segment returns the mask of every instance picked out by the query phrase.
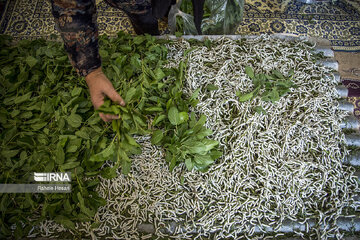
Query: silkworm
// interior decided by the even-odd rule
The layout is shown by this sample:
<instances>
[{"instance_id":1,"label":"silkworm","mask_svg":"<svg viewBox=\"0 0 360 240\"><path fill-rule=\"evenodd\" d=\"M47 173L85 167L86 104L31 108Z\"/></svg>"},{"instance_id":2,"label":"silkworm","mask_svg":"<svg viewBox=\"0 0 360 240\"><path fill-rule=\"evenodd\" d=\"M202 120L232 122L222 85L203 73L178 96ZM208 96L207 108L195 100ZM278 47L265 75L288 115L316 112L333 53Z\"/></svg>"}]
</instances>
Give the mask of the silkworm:
<instances>
[{"instance_id":1,"label":"silkworm","mask_svg":"<svg viewBox=\"0 0 360 240\"><path fill-rule=\"evenodd\" d=\"M180 40L167 44L168 52L168 62L166 67L176 67L180 61L188 61L183 91L188 97L199 88L198 105L190 109L199 117L203 113L207 118L206 127L213 131L212 138L218 141L224 155L204 173L193 171L187 172L185 166L181 164L170 173L164 158L164 151L159 147L151 145L150 136L136 136L136 140L142 147L142 154L132 157L133 163L130 176L126 177L120 174L112 180L101 179L98 189L99 194L107 200L107 205L99 209L97 214L102 221L101 225L92 232L97 236L110 235L117 239L142 238L146 239L148 235L137 233L137 226L146 221L154 225L156 236L164 238L187 239L200 239L210 233L216 233L215 238L227 238L244 235L249 239L254 233L256 224L261 228L270 227L279 231L284 220L289 219L305 222L306 232L313 231L306 221L313 218L320 224L324 225L336 220L345 206L358 207L360 203L354 203L353 198L355 193L360 192L353 169L341 165L348 152L345 145L345 139L339 125L347 113L337 111L335 80L324 76L331 73L330 69L313 63L311 50L315 47L300 41L292 43L274 39L265 35L247 40L235 41L224 37L214 41L211 48L197 46L184 57L184 52L192 47L186 40ZM255 97L252 101L240 103L236 95L238 91L243 93L251 91L254 86L244 70L246 66L251 66L256 73L269 73L276 68L285 75L294 70L292 81L298 86L275 103L262 101L261 97ZM339 229L335 228L319 230L316 236L325 239L332 235L341 236ZM51 236L50 231L57 223L49 222L41 228L45 236ZM267 114L258 114L253 111L254 106L262 106ZM214 91L207 91L206 86L211 83L219 88ZM184 186L180 185L180 176L185 178ZM77 229L86 229L85 225L76 225ZM170 233L162 231L165 227ZM120 228L115 223L122 223Z\"/></svg>"}]
</instances>

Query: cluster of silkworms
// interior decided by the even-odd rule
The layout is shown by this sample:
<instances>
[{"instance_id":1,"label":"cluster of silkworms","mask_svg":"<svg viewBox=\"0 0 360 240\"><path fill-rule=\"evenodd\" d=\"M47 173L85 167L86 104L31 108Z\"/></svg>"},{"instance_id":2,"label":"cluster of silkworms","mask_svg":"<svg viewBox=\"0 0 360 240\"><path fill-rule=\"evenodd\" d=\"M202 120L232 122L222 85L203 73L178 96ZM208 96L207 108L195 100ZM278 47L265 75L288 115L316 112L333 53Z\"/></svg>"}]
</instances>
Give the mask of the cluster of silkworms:
<instances>
[{"instance_id":1,"label":"cluster of silkworms","mask_svg":"<svg viewBox=\"0 0 360 240\"><path fill-rule=\"evenodd\" d=\"M344 138L339 125L345 114L337 109L335 82L330 70L314 63L311 51L313 47L303 42L287 42L263 36L253 39L236 41L226 38L221 38L213 43L211 48L203 46L191 46L188 41L182 40L169 44L169 66L175 66L180 60L186 60L188 66L184 91L190 95L200 87L199 104L193 109L198 115L203 114L207 116L206 126L213 130L212 138L220 142L220 147L224 154L206 173L194 171L188 172L182 164L170 173L161 148L151 145L149 137L139 137L138 141L142 145L143 153L133 157L131 173L127 177L120 174L112 180L102 179L97 191L107 200L107 205L100 208L95 217L101 226L92 229L89 223L77 223L77 229L88 237L116 239L148 239L154 236L169 238L186 239L259 238L253 234L263 234L260 238L265 240L267 228L277 233L284 222L290 220L304 224L307 232L317 238L341 237L335 223L344 207L353 206L352 198L359 190L353 170L342 165L342 161L348 153L344 143ZM247 92L253 89L252 82L245 73L245 66L251 66L256 73L269 73L275 68L285 75L294 70L293 82L298 85L276 103L264 102L259 96L248 102L239 102L236 92ZM153 227L140 234L139 228L143 223ZM255 113L255 106L262 106L268 114ZM309 227L308 220L314 220L317 224L316 230ZM216 85L218 90L210 91L205 87L209 84ZM53 223L45 222L47 227Z\"/></svg>"}]
</instances>

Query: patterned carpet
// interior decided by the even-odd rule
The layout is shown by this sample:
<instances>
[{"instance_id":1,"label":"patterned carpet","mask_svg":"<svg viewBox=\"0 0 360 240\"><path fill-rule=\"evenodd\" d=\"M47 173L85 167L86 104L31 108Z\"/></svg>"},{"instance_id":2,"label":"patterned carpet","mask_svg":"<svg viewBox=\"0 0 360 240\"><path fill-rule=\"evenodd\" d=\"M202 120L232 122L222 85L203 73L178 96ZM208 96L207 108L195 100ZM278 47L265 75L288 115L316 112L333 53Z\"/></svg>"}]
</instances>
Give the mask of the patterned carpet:
<instances>
[{"instance_id":1,"label":"patterned carpet","mask_svg":"<svg viewBox=\"0 0 360 240\"><path fill-rule=\"evenodd\" d=\"M324 38L330 40L332 46L334 50L349 51L360 51L360 0L342 0L319 2L315 4L307 4L292 0L245 0L245 18L238 30L241 34L278 33L285 33L304 36L310 36Z\"/></svg>"},{"instance_id":2,"label":"patterned carpet","mask_svg":"<svg viewBox=\"0 0 360 240\"><path fill-rule=\"evenodd\" d=\"M239 34L282 33L286 33L298 35L307 35L329 39L332 45L335 50L350 51L360 51L360 0L346 0L324 1L314 4L306 4L293 0L246 0L245 4L244 19L237 32ZM8 0L5 13L0 22L0 33L8 34L20 39L25 38L30 38L47 37L51 34L57 34L54 26L54 22L50 10L50 3L46 0ZM122 11L113 8L108 5L102 0L97 0L98 18L100 33L104 33L113 35L120 30L132 33L133 31L130 23L126 16Z\"/></svg>"},{"instance_id":3,"label":"patterned carpet","mask_svg":"<svg viewBox=\"0 0 360 240\"><path fill-rule=\"evenodd\" d=\"M245 0L244 18L237 31L237 34L241 34L284 33L305 36L305 35L324 38L330 40L333 49L339 51L360 51L360 0L343 0L321 1L315 4L306 4L293 0ZM54 34L58 36L50 9L50 3L46 0L8 0L5 6L5 12L2 14L0 22L0 33L11 35L16 39L21 39L48 38ZM127 17L123 12L108 5L102 0L96 0L97 4L99 29L101 34L115 35L118 31L122 30L129 33L134 33L131 24ZM351 99L357 107L356 112L360 118L360 87L360 73L359 76L350 78L352 82L345 82L350 87L354 87L352 91L353 95ZM360 61L355 58L351 63L355 67L354 69L360 71ZM166 22L160 24L162 31L166 33Z\"/></svg>"}]
</instances>

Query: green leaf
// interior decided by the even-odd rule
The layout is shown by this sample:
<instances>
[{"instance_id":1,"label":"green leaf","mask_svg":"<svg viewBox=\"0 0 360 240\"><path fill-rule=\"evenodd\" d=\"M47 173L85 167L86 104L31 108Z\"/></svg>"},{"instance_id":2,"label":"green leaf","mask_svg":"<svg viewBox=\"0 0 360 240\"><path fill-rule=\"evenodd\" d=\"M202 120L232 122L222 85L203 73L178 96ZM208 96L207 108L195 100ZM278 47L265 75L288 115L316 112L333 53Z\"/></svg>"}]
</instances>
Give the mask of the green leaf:
<instances>
[{"instance_id":1,"label":"green leaf","mask_svg":"<svg viewBox=\"0 0 360 240\"><path fill-rule=\"evenodd\" d=\"M75 135L85 139L90 139L90 137L88 133L87 134L86 130L80 130L82 131L77 131L76 130Z\"/></svg>"},{"instance_id":2,"label":"green leaf","mask_svg":"<svg viewBox=\"0 0 360 240\"><path fill-rule=\"evenodd\" d=\"M75 230L75 225L68 217L61 215L57 215L54 219L54 221L62 225L67 228L72 229L70 230Z\"/></svg>"},{"instance_id":3,"label":"green leaf","mask_svg":"<svg viewBox=\"0 0 360 240\"><path fill-rule=\"evenodd\" d=\"M37 64L38 60L35 58L31 56L27 56L25 62L26 60L26 62L30 67L31 68L35 66Z\"/></svg>"},{"instance_id":4,"label":"green leaf","mask_svg":"<svg viewBox=\"0 0 360 240\"><path fill-rule=\"evenodd\" d=\"M116 173L117 167L118 166L113 166L115 167L108 167L104 168L101 172L101 176L107 179L111 179L116 177L117 175L117 171Z\"/></svg>"},{"instance_id":5,"label":"green leaf","mask_svg":"<svg viewBox=\"0 0 360 240\"><path fill-rule=\"evenodd\" d=\"M189 140L189 141L184 142L184 144L187 148L189 152L189 153L196 154L205 154L207 148L205 144L201 142L193 140Z\"/></svg>"},{"instance_id":6,"label":"green leaf","mask_svg":"<svg viewBox=\"0 0 360 240\"><path fill-rule=\"evenodd\" d=\"M177 80L178 78L178 83L176 84L182 84L184 80L184 76L186 68L186 65L182 60L179 64L179 72L178 76Z\"/></svg>"},{"instance_id":7,"label":"green leaf","mask_svg":"<svg viewBox=\"0 0 360 240\"><path fill-rule=\"evenodd\" d=\"M133 146L140 147L140 146L135 140L135 139L128 134L124 133L125 136L129 144Z\"/></svg>"},{"instance_id":8,"label":"green leaf","mask_svg":"<svg viewBox=\"0 0 360 240\"><path fill-rule=\"evenodd\" d=\"M109 57L108 56L109 54L107 53L109 52L103 49L99 49L99 53L102 59L103 58Z\"/></svg>"},{"instance_id":9,"label":"green leaf","mask_svg":"<svg viewBox=\"0 0 360 240\"><path fill-rule=\"evenodd\" d=\"M212 49L211 48L212 43L210 39L207 38L204 42L204 44L208 49Z\"/></svg>"},{"instance_id":10,"label":"green leaf","mask_svg":"<svg viewBox=\"0 0 360 240\"><path fill-rule=\"evenodd\" d=\"M270 99L273 103L279 100L280 99L279 94L276 87L274 88L273 88L270 94Z\"/></svg>"},{"instance_id":11,"label":"green leaf","mask_svg":"<svg viewBox=\"0 0 360 240\"><path fill-rule=\"evenodd\" d=\"M280 79L284 79L284 78L283 74L279 71L275 69L273 69L272 72L276 77Z\"/></svg>"},{"instance_id":12,"label":"green leaf","mask_svg":"<svg viewBox=\"0 0 360 240\"><path fill-rule=\"evenodd\" d=\"M2 150L1 152L1 156L6 158L10 158L16 156L19 152L21 150L17 149L15 150Z\"/></svg>"},{"instance_id":13,"label":"green leaf","mask_svg":"<svg viewBox=\"0 0 360 240\"><path fill-rule=\"evenodd\" d=\"M168 118L171 124L173 125L177 125L181 123L180 116L177 108L175 107L171 107L168 112Z\"/></svg>"},{"instance_id":14,"label":"green leaf","mask_svg":"<svg viewBox=\"0 0 360 240\"><path fill-rule=\"evenodd\" d=\"M32 93L33 92L29 92L21 96L19 96L14 99L14 103L17 104L23 103L24 102L30 100Z\"/></svg>"},{"instance_id":15,"label":"green leaf","mask_svg":"<svg viewBox=\"0 0 360 240\"><path fill-rule=\"evenodd\" d=\"M259 114L267 114L266 110L262 109L264 108L260 106L256 106L254 109L256 113L257 112Z\"/></svg>"},{"instance_id":16,"label":"green leaf","mask_svg":"<svg viewBox=\"0 0 360 240\"><path fill-rule=\"evenodd\" d=\"M40 122L42 123L36 123L31 125L31 128L36 131L40 130L41 129L47 125L49 124L45 122Z\"/></svg>"},{"instance_id":17,"label":"green leaf","mask_svg":"<svg viewBox=\"0 0 360 240\"><path fill-rule=\"evenodd\" d=\"M257 74L252 81L255 87L256 88L260 89L260 87L262 87L266 80L266 78L264 74Z\"/></svg>"},{"instance_id":18,"label":"green leaf","mask_svg":"<svg viewBox=\"0 0 360 240\"><path fill-rule=\"evenodd\" d=\"M82 90L82 88L76 87L71 91L71 96L74 97L80 95L80 94Z\"/></svg>"},{"instance_id":19,"label":"green leaf","mask_svg":"<svg viewBox=\"0 0 360 240\"><path fill-rule=\"evenodd\" d=\"M164 114L157 116L154 120L152 124L154 126L156 126L157 125L165 119L166 119L166 115L162 115Z\"/></svg>"},{"instance_id":20,"label":"green leaf","mask_svg":"<svg viewBox=\"0 0 360 240\"><path fill-rule=\"evenodd\" d=\"M101 118L100 119L99 115L96 115L94 116L89 119L88 120L88 124L91 125L95 125L100 122Z\"/></svg>"},{"instance_id":21,"label":"green leaf","mask_svg":"<svg viewBox=\"0 0 360 240\"><path fill-rule=\"evenodd\" d=\"M159 143L160 143L163 138L163 131L159 130L157 130L153 132L151 140L151 143L155 145Z\"/></svg>"},{"instance_id":22,"label":"green leaf","mask_svg":"<svg viewBox=\"0 0 360 240\"><path fill-rule=\"evenodd\" d=\"M196 165L201 166L207 166L213 163L214 161L211 157L210 155L196 155L194 158Z\"/></svg>"},{"instance_id":23,"label":"green leaf","mask_svg":"<svg viewBox=\"0 0 360 240\"><path fill-rule=\"evenodd\" d=\"M74 208L70 203L70 200L68 199L66 199L64 203L64 209L66 213L70 214Z\"/></svg>"},{"instance_id":24,"label":"green leaf","mask_svg":"<svg viewBox=\"0 0 360 240\"><path fill-rule=\"evenodd\" d=\"M213 131L210 129L208 129L204 127L196 134L197 139L203 139L203 138L213 134Z\"/></svg>"},{"instance_id":25,"label":"green leaf","mask_svg":"<svg viewBox=\"0 0 360 240\"><path fill-rule=\"evenodd\" d=\"M289 88L293 86L293 82L289 80L285 81L276 81L276 86L285 88Z\"/></svg>"},{"instance_id":26,"label":"green leaf","mask_svg":"<svg viewBox=\"0 0 360 240\"><path fill-rule=\"evenodd\" d=\"M33 115L33 113L29 111L30 112L25 112L21 113L19 117L23 119L28 119L32 117Z\"/></svg>"},{"instance_id":27,"label":"green leaf","mask_svg":"<svg viewBox=\"0 0 360 240\"><path fill-rule=\"evenodd\" d=\"M111 65L111 66L114 70L117 76L120 76L121 74L119 69L116 65L112 64Z\"/></svg>"},{"instance_id":28,"label":"green leaf","mask_svg":"<svg viewBox=\"0 0 360 240\"><path fill-rule=\"evenodd\" d=\"M175 36L178 38L182 36L183 34L180 32L175 32Z\"/></svg>"},{"instance_id":29,"label":"green leaf","mask_svg":"<svg viewBox=\"0 0 360 240\"><path fill-rule=\"evenodd\" d=\"M173 169L175 168L177 162L176 159L175 155L173 155L170 162L169 169L170 172L174 170Z\"/></svg>"},{"instance_id":30,"label":"green leaf","mask_svg":"<svg viewBox=\"0 0 360 240\"><path fill-rule=\"evenodd\" d=\"M200 131L206 122L206 118L207 119L205 115L201 115L199 119L196 123L193 128L193 131L196 133Z\"/></svg>"},{"instance_id":31,"label":"green leaf","mask_svg":"<svg viewBox=\"0 0 360 240\"><path fill-rule=\"evenodd\" d=\"M75 128L77 128L81 126L82 120L81 116L77 114L72 114L66 118L67 121L69 125Z\"/></svg>"},{"instance_id":32,"label":"green leaf","mask_svg":"<svg viewBox=\"0 0 360 240\"><path fill-rule=\"evenodd\" d=\"M87 215L88 217L92 218L94 216L95 212L86 207L84 201L83 197L82 197L80 192L77 193L77 198L78 198L81 211Z\"/></svg>"},{"instance_id":33,"label":"green leaf","mask_svg":"<svg viewBox=\"0 0 360 240\"><path fill-rule=\"evenodd\" d=\"M245 72L249 77L250 79L254 79L254 72L252 67L248 66L245 67Z\"/></svg>"},{"instance_id":34,"label":"green leaf","mask_svg":"<svg viewBox=\"0 0 360 240\"><path fill-rule=\"evenodd\" d=\"M120 45L119 47L121 51L126 52L131 52L132 51L132 47L128 45Z\"/></svg>"},{"instance_id":35,"label":"green leaf","mask_svg":"<svg viewBox=\"0 0 360 240\"><path fill-rule=\"evenodd\" d=\"M219 144L219 142L211 139L203 139L202 143L203 142L205 144L206 148L205 150L206 152L209 151Z\"/></svg>"},{"instance_id":36,"label":"green leaf","mask_svg":"<svg viewBox=\"0 0 360 240\"><path fill-rule=\"evenodd\" d=\"M266 79L269 80L275 80L277 79L273 77L273 76L265 74Z\"/></svg>"},{"instance_id":37,"label":"green leaf","mask_svg":"<svg viewBox=\"0 0 360 240\"><path fill-rule=\"evenodd\" d=\"M171 98L167 101L166 105L166 109L169 110L170 108L171 106L172 108L173 103L173 99Z\"/></svg>"},{"instance_id":38,"label":"green leaf","mask_svg":"<svg viewBox=\"0 0 360 240\"><path fill-rule=\"evenodd\" d=\"M12 111L10 115L12 118L16 117L20 112L20 110L16 109Z\"/></svg>"},{"instance_id":39,"label":"green leaf","mask_svg":"<svg viewBox=\"0 0 360 240\"><path fill-rule=\"evenodd\" d=\"M185 164L189 172L190 171L193 169L194 165L191 159L189 158L187 159L185 159Z\"/></svg>"},{"instance_id":40,"label":"green leaf","mask_svg":"<svg viewBox=\"0 0 360 240\"><path fill-rule=\"evenodd\" d=\"M20 159L21 161L25 161L26 160L28 156L26 152L27 151L22 151L20 154Z\"/></svg>"},{"instance_id":41,"label":"green leaf","mask_svg":"<svg viewBox=\"0 0 360 240\"><path fill-rule=\"evenodd\" d=\"M110 145L101 152L99 154L103 155L101 156L103 157L107 160L108 160L112 157L115 152L115 145L116 144L112 143Z\"/></svg>"},{"instance_id":42,"label":"green leaf","mask_svg":"<svg viewBox=\"0 0 360 240\"><path fill-rule=\"evenodd\" d=\"M80 162L70 162L68 163L62 164L61 167L63 170L66 170L75 168L79 166L80 166Z\"/></svg>"},{"instance_id":43,"label":"green leaf","mask_svg":"<svg viewBox=\"0 0 360 240\"><path fill-rule=\"evenodd\" d=\"M191 112L190 115L189 127L192 128L195 126L196 122L195 113L193 112ZM205 120L206 122L206 117Z\"/></svg>"},{"instance_id":44,"label":"green leaf","mask_svg":"<svg viewBox=\"0 0 360 240\"><path fill-rule=\"evenodd\" d=\"M140 59L140 55L138 54L134 54L130 59L131 66L135 69L140 69L142 65L142 63Z\"/></svg>"},{"instance_id":45,"label":"green leaf","mask_svg":"<svg viewBox=\"0 0 360 240\"><path fill-rule=\"evenodd\" d=\"M141 117L137 115L133 115L133 118L135 122L139 124L139 125L143 127L147 127L147 124L143 121Z\"/></svg>"},{"instance_id":46,"label":"green leaf","mask_svg":"<svg viewBox=\"0 0 360 240\"><path fill-rule=\"evenodd\" d=\"M183 175L180 177L180 184L183 185L184 185L185 179Z\"/></svg>"},{"instance_id":47,"label":"green leaf","mask_svg":"<svg viewBox=\"0 0 360 240\"><path fill-rule=\"evenodd\" d=\"M131 160L128 156L126 152L123 148L122 148L118 150L118 157L121 162L121 166L123 167L125 167L123 166L128 167L125 162L129 163L131 168ZM123 169L122 171L124 171ZM123 165L124 164L126 165Z\"/></svg>"},{"instance_id":48,"label":"green leaf","mask_svg":"<svg viewBox=\"0 0 360 240\"><path fill-rule=\"evenodd\" d=\"M10 195L3 194L1 197L0 206L0 210L1 212L5 212L6 210L8 205L10 204L9 198L8 196Z\"/></svg>"},{"instance_id":49,"label":"green leaf","mask_svg":"<svg viewBox=\"0 0 360 240\"><path fill-rule=\"evenodd\" d=\"M166 75L165 74L162 70L161 68L156 68L154 71L155 79L158 81L162 80Z\"/></svg>"},{"instance_id":50,"label":"green leaf","mask_svg":"<svg viewBox=\"0 0 360 240\"><path fill-rule=\"evenodd\" d=\"M123 174L126 175L128 175L130 173L131 169L131 160L130 162L125 160L123 160L121 166L122 166L122 170L121 168Z\"/></svg>"},{"instance_id":51,"label":"green leaf","mask_svg":"<svg viewBox=\"0 0 360 240\"><path fill-rule=\"evenodd\" d=\"M100 227L101 223L102 222L95 222L91 224L90 227L91 229L95 229Z\"/></svg>"},{"instance_id":52,"label":"green leaf","mask_svg":"<svg viewBox=\"0 0 360 240\"><path fill-rule=\"evenodd\" d=\"M120 121L118 120L112 120L112 128L114 132L119 132Z\"/></svg>"},{"instance_id":53,"label":"green leaf","mask_svg":"<svg viewBox=\"0 0 360 240\"><path fill-rule=\"evenodd\" d=\"M210 155L213 160L215 160L221 157L223 154L221 151L213 150L211 150Z\"/></svg>"},{"instance_id":54,"label":"green leaf","mask_svg":"<svg viewBox=\"0 0 360 240\"><path fill-rule=\"evenodd\" d=\"M219 88L219 87L213 84L208 84L206 87L207 90L210 91L218 90Z\"/></svg>"},{"instance_id":55,"label":"green leaf","mask_svg":"<svg viewBox=\"0 0 360 240\"><path fill-rule=\"evenodd\" d=\"M145 41L146 41L145 37L143 36L137 36L133 38L133 42L137 45L139 45Z\"/></svg>"},{"instance_id":56,"label":"green leaf","mask_svg":"<svg viewBox=\"0 0 360 240\"><path fill-rule=\"evenodd\" d=\"M190 100L196 99L198 97L200 90L200 88L197 88L192 94L190 98Z\"/></svg>"},{"instance_id":57,"label":"green leaf","mask_svg":"<svg viewBox=\"0 0 360 240\"><path fill-rule=\"evenodd\" d=\"M154 112L160 112L164 111L162 107L149 107L144 109L145 111Z\"/></svg>"},{"instance_id":58,"label":"green leaf","mask_svg":"<svg viewBox=\"0 0 360 240\"><path fill-rule=\"evenodd\" d=\"M182 123L187 122L189 118L189 117L187 112L180 112L179 115L179 120L180 120L179 124Z\"/></svg>"},{"instance_id":59,"label":"green leaf","mask_svg":"<svg viewBox=\"0 0 360 240\"><path fill-rule=\"evenodd\" d=\"M255 93L251 92L244 94L240 94L242 93L238 92L235 94L239 97L239 101L242 102L248 101L252 99L254 95L254 94Z\"/></svg>"},{"instance_id":60,"label":"green leaf","mask_svg":"<svg viewBox=\"0 0 360 240\"><path fill-rule=\"evenodd\" d=\"M125 98L125 102L127 103L130 102L136 93L136 88L132 87L126 92Z\"/></svg>"},{"instance_id":61,"label":"green leaf","mask_svg":"<svg viewBox=\"0 0 360 240\"><path fill-rule=\"evenodd\" d=\"M78 147L79 146L71 145L67 147L69 148L66 149L66 152L71 153L73 153L77 151Z\"/></svg>"},{"instance_id":62,"label":"green leaf","mask_svg":"<svg viewBox=\"0 0 360 240\"><path fill-rule=\"evenodd\" d=\"M58 144L57 146L56 153L56 157L55 162L60 165L64 163L65 159L65 154L62 146L60 145L62 144Z\"/></svg>"}]
</instances>

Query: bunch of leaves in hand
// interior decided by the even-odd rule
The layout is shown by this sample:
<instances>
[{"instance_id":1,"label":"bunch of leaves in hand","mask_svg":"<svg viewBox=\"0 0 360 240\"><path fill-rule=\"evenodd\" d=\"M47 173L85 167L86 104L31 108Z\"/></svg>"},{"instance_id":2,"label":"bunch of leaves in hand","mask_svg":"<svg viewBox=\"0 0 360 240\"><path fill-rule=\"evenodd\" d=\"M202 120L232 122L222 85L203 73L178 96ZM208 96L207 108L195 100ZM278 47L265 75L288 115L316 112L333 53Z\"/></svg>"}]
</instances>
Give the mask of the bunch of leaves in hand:
<instances>
[{"instance_id":1,"label":"bunch of leaves in hand","mask_svg":"<svg viewBox=\"0 0 360 240\"><path fill-rule=\"evenodd\" d=\"M278 70L274 69L271 74L265 74L261 73L259 74L255 74L253 69L249 66L245 67L245 71L248 76L252 81L255 89L250 92L246 93L242 93L239 91L236 93L239 98L239 101L242 102L249 101L259 95L263 101L269 101L273 103L277 102L280 98L285 95L289 92L291 88L295 88L297 87L291 80L293 76L294 72L292 70L286 77ZM254 110L260 113L267 113L261 106L257 106Z\"/></svg>"},{"instance_id":2,"label":"bunch of leaves in hand","mask_svg":"<svg viewBox=\"0 0 360 240\"><path fill-rule=\"evenodd\" d=\"M189 170L196 169L204 171L221 155L221 152L216 151L217 141L205 138L213 133L204 126L206 119L204 115L197 122L194 113L191 113L191 117L189 121L189 108L197 104L197 92L192 95L189 99L184 96L182 89L186 64L182 61L177 68L168 69L162 68L156 70L151 74L152 70L148 67L147 61L142 60L143 72L140 74L138 80L134 82L132 86L125 94L126 108L115 104L111 105L108 101L97 110L100 112L118 115L120 119L113 121L113 128L116 133L116 137L117 146L113 149L117 149L118 158L117 163L111 170L113 174L108 176L115 176L115 171L117 166L121 165L123 173L127 174L130 169L129 163L130 161L126 154L129 146L138 147L138 145L130 134L145 134L151 131L153 144L162 145L166 151L166 159L170 164L170 170L180 163L185 163ZM143 92L142 98L135 92ZM147 129L145 127L151 124L151 127ZM115 153L115 150L109 150L109 152Z\"/></svg>"},{"instance_id":3,"label":"bunch of leaves in hand","mask_svg":"<svg viewBox=\"0 0 360 240\"><path fill-rule=\"evenodd\" d=\"M107 102L97 110L105 113L119 115L120 119L113 122L116 134L112 150L106 151L105 156L109 157L108 154L117 155L117 163L112 169L110 174L102 175L110 177L115 176L116 166L122 166L122 172L126 174L130 171L128 148L130 144L133 148L138 146L134 141L122 147L132 134L144 134L152 131L152 144L161 144L166 150L166 158L170 163L171 170L179 163L185 162L190 171L195 165L195 169L206 170L211 163L222 154L214 151L218 143L204 137L211 135L211 131L202 126L206 123L201 120L195 130L190 130L194 127L189 123L189 106L195 106L197 102L195 93L189 100L182 92L184 76L186 69L186 63L180 62L178 68L165 68L167 50L164 46L162 40L158 40L148 35L132 38L120 33L122 38L114 40L103 37L100 42L113 50L101 50L106 75L112 80L120 95L125 96L126 108L115 105L107 105ZM196 139L203 147L196 150L187 150L183 147ZM127 50L126 56L116 53L123 49ZM180 149L184 153L179 156L179 151L173 149Z\"/></svg>"},{"instance_id":4,"label":"bunch of leaves in hand","mask_svg":"<svg viewBox=\"0 0 360 240\"><path fill-rule=\"evenodd\" d=\"M164 73L162 67L165 62L167 53L166 47L153 37L149 35L133 37L119 33L120 38L116 39L110 39L104 36L100 39L103 46L108 46L108 48L101 48L100 53L103 59L105 73L112 81L121 96L125 97L126 107L113 104L108 100L96 111L119 116L119 120L113 120L112 125L115 135L110 145L103 151L92 157L89 162L100 164L107 160L112 159L115 163L114 167L109 167L102 170L102 176L108 178L115 177L117 168L121 165L122 173L126 175L130 172L131 164L131 160L130 156L134 154L140 154L141 150L139 145L131 135L141 135L149 133L147 119L147 114L158 111L157 107L151 108L146 107L148 100L157 97L153 95L154 89L162 89L165 84L161 80L173 72ZM126 54L120 54L118 51L126 50Z\"/></svg>"},{"instance_id":5,"label":"bunch of leaves in hand","mask_svg":"<svg viewBox=\"0 0 360 240\"><path fill-rule=\"evenodd\" d=\"M104 104L96 112L102 112L106 114L110 114L119 116L119 119L112 121L112 128L115 133L113 140L109 146L103 151L91 157L89 161L102 163L102 159L112 159L116 164L112 167L103 168L101 175L106 178L112 178L117 176L116 171L121 165L122 173L126 175L130 172L131 163L130 156L134 154L140 154L141 150L140 146L131 135L134 134L142 134L147 132L143 128L147 126L147 125L142 115L131 109L131 105L124 107L115 104L111 105L111 100L106 100Z\"/></svg>"}]
</instances>

